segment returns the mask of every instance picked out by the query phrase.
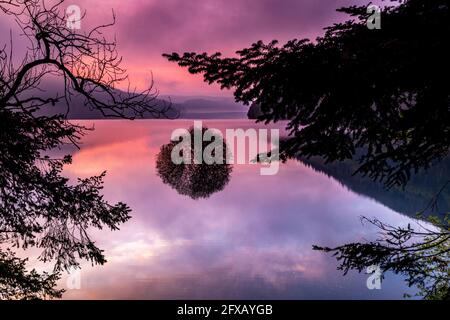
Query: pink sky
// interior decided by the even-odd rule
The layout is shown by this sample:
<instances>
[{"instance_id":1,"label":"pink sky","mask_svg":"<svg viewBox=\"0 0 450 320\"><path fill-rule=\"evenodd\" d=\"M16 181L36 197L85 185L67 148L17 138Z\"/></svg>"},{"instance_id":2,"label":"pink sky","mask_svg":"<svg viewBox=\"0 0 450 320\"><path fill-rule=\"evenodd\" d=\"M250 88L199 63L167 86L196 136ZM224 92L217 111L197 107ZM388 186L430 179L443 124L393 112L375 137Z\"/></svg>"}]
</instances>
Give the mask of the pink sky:
<instances>
[{"instance_id":1,"label":"pink sky","mask_svg":"<svg viewBox=\"0 0 450 320\"><path fill-rule=\"evenodd\" d=\"M110 36L116 35L119 47L119 53L123 56L124 66L128 69L132 85L141 88L148 84L152 72L158 89L162 95L230 95L230 93L220 91L217 86L210 86L203 83L200 77L191 75L185 70L161 57L162 53L193 51L208 52L222 51L226 54L230 54L259 40L269 41L275 39L283 42L289 39L306 37L312 39L323 33L322 28L343 19L344 15L335 12L336 8L350 4L367 3L367 0L329 0L325 1L309 0L196 0L192 1L178 0L135 0L131 1L115 0L74 0L63 4L63 6L75 4L88 14L81 27L87 29L91 26L109 22L112 17L112 8L116 15L117 23L110 31ZM10 32L3 32L12 26L3 19L0 23L1 35L0 42L4 42ZM24 51L20 46L16 46L17 52Z\"/></svg>"},{"instance_id":2,"label":"pink sky","mask_svg":"<svg viewBox=\"0 0 450 320\"><path fill-rule=\"evenodd\" d=\"M144 86L152 71L158 88L163 94L214 95L230 94L220 91L217 86L205 85L200 77L191 75L185 70L161 57L162 53L191 51L210 52L220 51L230 54L260 39L267 41L274 39L284 41L293 38L314 37L321 33L321 28L336 20L335 8L348 1L330 0L325 3L314 0L197 0L193 1L175 0L149 0L125 1L104 0L96 2L95 16L102 15L101 19L107 19L110 12L109 8L114 8L117 15L117 25L114 30L117 36L120 51L123 55L133 83ZM89 2L83 1L79 5L90 13Z\"/></svg>"}]
</instances>

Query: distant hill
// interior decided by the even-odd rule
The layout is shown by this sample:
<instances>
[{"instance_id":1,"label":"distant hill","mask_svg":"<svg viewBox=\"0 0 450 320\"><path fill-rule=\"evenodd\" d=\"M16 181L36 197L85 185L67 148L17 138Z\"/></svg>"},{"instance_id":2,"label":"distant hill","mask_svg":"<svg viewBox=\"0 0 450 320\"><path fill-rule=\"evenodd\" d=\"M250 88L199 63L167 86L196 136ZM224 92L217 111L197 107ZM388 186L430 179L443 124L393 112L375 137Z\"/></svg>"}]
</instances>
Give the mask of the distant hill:
<instances>
[{"instance_id":1,"label":"distant hill","mask_svg":"<svg viewBox=\"0 0 450 320\"><path fill-rule=\"evenodd\" d=\"M172 118L178 115L178 119L246 119L248 107L235 102L232 97L216 97L162 96L154 101L156 109L163 109L165 106L172 105L172 110L168 112L167 116ZM64 101L60 101L53 106L49 105L42 109L38 114L43 114L47 115L67 112L68 119L105 119L101 112L95 109L85 106L83 97L79 96L75 96L71 99L69 111ZM55 89L55 86L47 85L45 92L34 92L33 95L37 95L43 97L52 97L62 90ZM155 117L150 114L144 116L145 119L154 119ZM132 112L127 112L126 116L132 116Z\"/></svg>"},{"instance_id":2,"label":"distant hill","mask_svg":"<svg viewBox=\"0 0 450 320\"><path fill-rule=\"evenodd\" d=\"M166 106L171 105L172 109L166 116L173 118L178 115L178 119L247 119L247 115L248 107L235 102L233 97L184 96L178 96L161 96L154 101L156 109L162 109ZM38 114L43 114L48 115L62 113L67 114L67 119L105 119L101 112L84 104L85 101L83 97L78 95L71 98L69 111L67 108L65 101L60 101L53 106L48 105L41 109ZM56 96L57 92L61 92L62 89L55 85L48 83L44 87L44 91L35 91L27 93L24 97L37 96L44 98L52 97ZM143 119L156 119L150 114L146 114ZM126 116L132 116L132 112L127 112ZM115 118L106 118L110 120Z\"/></svg>"},{"instance_id":3,"label":"distant hill","mask_svg":"<svg viewBox=\"0 0 450 320\"><path fill-rule=\"evenodd\" d=\"M233 98L211 98L206 97L202 98L185 99L185 101L174 104L181 114L181 118L192 119L192 118L205 119L212 119L216 118L221 119L246 119L246 117L248 107L241 104L236 103Z\"/></svg>"},{"instance_id":4,"label":"distant hill","mask_svg":"<svg viewBox=\"0 0 450 320\"><path fill-rule=\"evenodd\" d=\"M70 107L67 111L67 106L65 102L61 101L57 103L53 106L49 105L45 106L38 114L43 114L48 115L62 113L67 113L67 119L80 119L84 120L93 119L113 119L115 118L106 117L98 110L85 105L84 103L84 99L80 97L73 97L70 102ZM160 99L154 101L155 109L162 109L170 103ZM179 112L177 105L173 105L173 108L167 113L166 117L176 117ZM154 119L155 117L150 114L146 114L144 118L149 119ZM133 112L129 111L124 113L127 116L133 116Z\"/></svg>"}]
</instances>

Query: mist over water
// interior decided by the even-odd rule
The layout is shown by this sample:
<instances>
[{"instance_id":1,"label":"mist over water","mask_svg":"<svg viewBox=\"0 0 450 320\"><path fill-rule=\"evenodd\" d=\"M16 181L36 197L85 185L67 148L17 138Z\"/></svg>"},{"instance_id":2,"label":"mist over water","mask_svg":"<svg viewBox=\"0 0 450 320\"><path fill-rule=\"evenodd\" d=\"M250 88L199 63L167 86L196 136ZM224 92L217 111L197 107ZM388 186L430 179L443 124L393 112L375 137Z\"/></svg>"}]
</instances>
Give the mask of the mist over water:
<instances>
[{"instance_id":1,"label":"mist over water","mask_svg":"<svg viewBox=\"0 0 450 320\"><path fill-rule=\"evenodd\" d=\"M65 174L71 178L95 175L107 170L104 192L105 198L113 202L123 201L132 208L132 219L123 225L120 231L110 232L105 230L92 234L99 246L104 249L108 262L103 266L92 266L86 262L81 268L81 290L68 290L63 297L67 299L90 298L107 299L117 298L132 299L390 299L401 299L405 292L412 292L400 277L388 273L380 290L369 290L366 285L368 275L352 273L345 277L336 268L336 258L312 250L312 245L334 246L349 242L369 240L377 237L376 230L360 223L360 216L374 217L396 226L414 224L413 220L367 197L360 196L344 187L337 181L294 160L281 164L277 175L261 176L259 164L234 164L227 186L207 197L195 200L178 192L163 182L157 173L156 162L161 146L170 142L171 132L177 128L190 128L193 122L189 120L177 120L107 121L103 120L94 122L95 129L84 138L81 150L73 150L73 164L65 168ZM206 126L224 131L228 128L260 128L265 126L246 120L204 120ZM63 276L61 287L66 284ZM93 123L85 120L83 124Z\"/></svg>"}]
</instances>

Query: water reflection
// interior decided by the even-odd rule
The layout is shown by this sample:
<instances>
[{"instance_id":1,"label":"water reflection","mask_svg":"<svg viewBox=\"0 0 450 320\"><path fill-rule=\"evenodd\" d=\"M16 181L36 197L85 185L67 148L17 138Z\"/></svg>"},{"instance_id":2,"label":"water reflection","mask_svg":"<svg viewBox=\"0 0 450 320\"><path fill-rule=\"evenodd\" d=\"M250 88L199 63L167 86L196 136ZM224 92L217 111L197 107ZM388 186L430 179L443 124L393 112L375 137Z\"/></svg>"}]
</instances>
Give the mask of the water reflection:
<instances>
[{"instance_id":1,"label":"water reflection","mask_svg":"<svg viewBox=\"0 0 450 320\"><path fill-rule=\"evenodd\" d=\"M446 158L428 169L412 175L410 180L405 188L399 187L394 187L388 190L381 182L375 182L368 177L353 174L359 166L358 161L348 160L342 162L326 163L321 159L317 157L312 157L308 159L299 158L298 160L317 171L331 177L339 182L344 186L356 193L373 199L397 212L405 214L411 217L416 217L417 213L427 209L423 214L425 217L429 215L436 215L442 218L450 211L450 188L440 189L446 184L450 175L450 158ZM430 202L433 198L440 190L442 191L437 199L434 199L435 206L429 207Z\"/></svg>"},{"instance_id":2,"label":"water reflection","mask_svg":"<svg viewBox=\"0 0 450 320\"><path fill-rule=\"evenodd\" d=\"M193 199L206 198L210 197L213 193L222 191L229 182L232 168L227 162L229 152L226 144L222 139L222 154L217 156L221 157L220 162L211 164L205 163L205 159L201 159L197 165L195 162L175 164L172 158L172 153L175 147L180 145L181 141L172 141L168 144L162 146L156 160L156 168L159 176L165 184L168 184L180 194L189 196ZM190 128L189 133L190 137L188 137L190 142L180 153L186 152L190 153L189 159L195 158L194 138L196 130L202 130L201 137L209 128L198 129ZM211 142L202 141L202 154ZM215 157L216 150L212 150L212 156Z\"/></svg>"},{"instance_id":3,"label":"water reflection","mask_svg":"<svg viewBox=\"0 0 450 320\"><path fill-rule=\"evenodd\" d=\"M116 232L100 232L92 235L99 245L104 250L108 261L104 266L92 267L87 263L82 266L81 290L68 290L64 298L86 298L163 299L168 298L203 299L256 299L260 298L275 299L337 299L342 298L365 299L401 299L404 292L410 292L401 278L387 274L381 290L368 290L366 286L367 275L352 273L346 277L336 270L336 262L334 258L312 250L312 245L335 246L343 243L374 239L378 236L372 227L360 225L360 216L376 217L395 226L408 224L414 221L367 197L363 197L342 186L339 182L294 160L282 164L276 176L261 176L259 164L234 165L232 175L226 188L201 201L180 195L158 177L157 160L163 144L167 144L174 128L190 128L194 122L178 120L174 121L99 121L95 123L95 131L84 138L82 148L73 152L74 163L64 170L69 177L86 177L107 170L104 193L107 200L127 202L132 209L132 219ZM259 128L265 126L247 121L234 121L206 121L204 125L224 132L226 128Z\"/></svg>"}]
</instances>

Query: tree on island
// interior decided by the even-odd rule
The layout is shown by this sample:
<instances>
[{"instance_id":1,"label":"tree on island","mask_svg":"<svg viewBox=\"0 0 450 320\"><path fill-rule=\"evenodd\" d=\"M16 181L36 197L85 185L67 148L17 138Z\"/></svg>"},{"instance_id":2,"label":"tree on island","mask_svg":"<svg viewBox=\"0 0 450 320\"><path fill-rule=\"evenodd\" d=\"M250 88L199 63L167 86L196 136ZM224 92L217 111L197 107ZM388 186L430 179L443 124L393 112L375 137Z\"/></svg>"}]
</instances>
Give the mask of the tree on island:
<instances>
[{"instance_id":1,"label":"tree on island","mask_svg":"<svg viewBox=\"0 0 450 320\"><path fill-rule=\"evenodd\" d=\"M130 208L122 202L111 204L104 199L101 193L104 173L93 177L71 181L62 175L63 167L71 163L70 155L59 158L51 157L49 152L68 144L77 146L82 136L89 128L69 122L65 116L73 97L82 97L87 108L97 109L105 116L124 118L133 118L147 113L162 114L167 110L155 104L156 94L151 87L141 93L131 89L126 92L115 89L118 84L126 80L126 72L121 66L121 59L116 50L116 43L105 38L102 32L115 22L84 31L71 29L67 24L63 0L50 3L43 0L0 1L0 13L5 18L15 22L21 30L21 39L28 41L27 51L20 57L13 50L12 41L0 48L0 270L0 299L27 299L60 297L63 291L54 288L61 272L72 267L79 267L80 260L87 260L94 264L102 264L106 262L103 252L89 235L88 230L105 228L115 230L130 218ZM52 274L26 270L26 261L15 256L8 246L24 249L35 247L42 250L39 260L54 263L54 270ZM64 90L55 96L51 96L43 90L45 80L58 81ZM42 115L42 109L53 111L53 115ZM62 102L67 108L58 108Z\"/></svg>"},{"instance_id":2,"label":"tree on island","mask_svg":"<svg viewBox=\"0 0 450 320\"><path fill-rule=\"evenodd\" d=\"M283 158L319 156L330 162L354 159L360 163L356 172L382 182L388 187L407 184L412 174L427 168L448 155L450 146L450 88L447 80L450 69L450 48L449 44L450 24L449 3L445 0L394 0L382 8L381 29L369 29L367 23L370 16L366 6L354 6L338 9L352 17L346 21L326 28L325 35L313 41L293 39L280 47L276 40L266 44L261 41L237 52L237 57L222 57L221 53L210 54L193 52L164 54L167 59L187 68L192 74L202 74L206 82L219 84L223 88L234 90L235 101L260 107L262 113L257 119L266 123L287 119L290 136L281 146L280 154ZM401 241L394 242L388 247L378 243L352 244L333 249L321 248L327 251L335 251L343 261L343 270L354 268L360 271L367 261L388 261L383 270L405 273L413 277L408 283L418 285L422 290L422 295L428 298L449 298L450 277L448 272L449 220L438 224L439 235L436 248L440 249L427 259L430 248L427 243L437 235L433 232L420 235L426 239L414 244L416 253L425 252L424 259L406 254L405 259L389 260L404 248L405 243ZM413 230L389 229L388 236L398 236L394 231L410 240L418 232ZM417 268L425 266L429 268L425 278L417 274ZM430 274L443 266L437 283ZM376 224L383 231L386 225ZM416 263L415 258L426 264Z\"/></svg>"}]
</instances>

